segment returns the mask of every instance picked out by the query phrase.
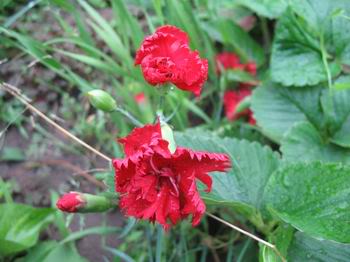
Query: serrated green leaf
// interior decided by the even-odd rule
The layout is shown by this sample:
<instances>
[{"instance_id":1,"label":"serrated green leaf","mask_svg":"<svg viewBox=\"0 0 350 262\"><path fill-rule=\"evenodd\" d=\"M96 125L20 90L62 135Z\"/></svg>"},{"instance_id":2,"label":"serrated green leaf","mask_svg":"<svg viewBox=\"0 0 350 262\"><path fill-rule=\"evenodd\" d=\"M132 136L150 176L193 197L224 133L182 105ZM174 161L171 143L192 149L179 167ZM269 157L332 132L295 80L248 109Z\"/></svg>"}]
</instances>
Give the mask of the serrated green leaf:
<instances>
[{"instance_id":1,"label":"serrated green leaf","mask_svg":"<svg viewBox=\"0 0 350 262\"><path fill-rule=\"evenodd\" d=\"M312 36L312 32L308 32L305 24L301 24L301 20L300 22L290 10L282 16L277 25L275 36L272 49L271 62L271 75L273 80L288 86L294 85L298 86L313 85L328 79L323 64L318 41Z\"/></svg>"},{"instance_id":2,"label":"serrated green leaf","mask_svg":"<svg viewBox=\"0 0 350 262\"><path fill-rule=\"evenodd\" d=\"M349 35L348 30L350 22L339 16L332 16L333 11L344 6L345 1L311 0L306 2L298 0L293 0L291 7L281 17L278 23L272 50L271 63L271 73L273 80L288 86L292 85L297 86L314 85L328 80L327 69L333 77L337 75L341 72L341 64L349 64L350 52Z\"/></svg>"},{"instance_id":3,"label":"serrated green leaf","mask_svg":"<svg viewBox=\"0 0 350 262\"><path fill-rule=\"evenodd\" d=\"M289 162L308 162L317 160L321 160L327 162L335 162L350 163L350 150L333 144L328 141L322 137L316 128L308 122L301 122L295 124L285 136L281 144L281 149L284 159Z\"/></svg>"},{"instance_id":4,"label":"serrated green leaf","mask_svg":"<svg viewBox=\"0 0 350 262\"><path fill-rule=\"evenodd\" d=\"M274 173L267 184L264 198L268 209L281 219L290 224L299 230L316 237L346 243L350 243L350 228L348 224L350 217L350 204L349 200L350 194L350 167L341 164L314 162L307 164L302 163L286 165Z\"/></svg>"},{"instance_id":5,"label":"serrated green leaf","mask_svg":"<svg viewBox=\"0 0 350 262\"><path fill-rule=\"evenodd\" d=\"M277 168L279 164L279 156L270 149L255 142L251 143L247 141L228 138L220 138L215 136L205 135L195 135L180 133L176 133L175 138L178 145L190 148L196 150L227 153L230 157L232 162L232 168L227 174L219 173L212 173L213 183L213 189L211 193L202 195L209 203L218 203L235 206L249 213L262 208L262 193L269 177Z\"/></svg>"},{"instance_id":6,"label":"serrated green leaf","mask_svg":"<svg viewBox=\"0 0 350 262\"><path fill-rule=\"evenodd\" d=\"M319 240L311 237L301 232L296 232L292 243L289 249L288 256L288 261L299 262L306 262L304 261L313 262L348 262L350 255L350 245L346 244L342 244L331 241L323 240Z\"/></svg>"},{"instance_id":7,"label":"serrated green leaf","mask_svg":"<svg viewBox=\"0 0 350 262\"><path fill-rule=\"evenodd\" d=\"M4 256L17 253L35 245L38 239L39 234L42 228L48 225L53 219L54 210L49 208L43 208L39 209L21 204L10 203L12 204L4 204L0 205L0 255Z\"/></svg>"},{"instance_id":8,"label":"serrated green leaf","mask_svg":"<svg viewBox=\"0 0 350 262\"><path fill-rule=\"evenodd\" d=\"M251 107L258 125L262 127L264 134L279 142L287 131L296 123L302 121L309 121L321 129L323 126L323 116L321 107L319 102L322 90L322 87L306 87L302 89L293 87L287 88L271 82L266 82L254 90L252 98L252 105Z\"/></svg>"}]
</instances>

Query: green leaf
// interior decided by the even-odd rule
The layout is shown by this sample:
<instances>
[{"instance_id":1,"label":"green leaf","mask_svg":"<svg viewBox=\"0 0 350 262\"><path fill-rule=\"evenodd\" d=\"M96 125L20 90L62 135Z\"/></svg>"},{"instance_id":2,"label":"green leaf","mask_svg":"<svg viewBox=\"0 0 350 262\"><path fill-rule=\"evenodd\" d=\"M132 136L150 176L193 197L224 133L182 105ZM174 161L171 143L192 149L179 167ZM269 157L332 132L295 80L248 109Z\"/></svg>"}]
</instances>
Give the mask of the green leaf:
<instances>
[{"instance_id":1,"label":"green leaf","mask_svg":"<svg viewBox=\"0 0 350 262\"><path fill-rule=\"evenodd\" d=\"M350 89L350 75L343 75L339 77L335 82L333 86L334 89L337 90L343 90Z\"/></svg>"},{"instance_id":2,"label":"green leaf","mask_svg":"<svg viewBox=\"0 0 350 262\"><path fill-rule=\"evenodd\" d=\"M253 61L259 66L263 64L265 59L263 50L261 46L245 31L241 27L230 20L219 19L214 25L214 30L219 31L221 35L221 39L224 44L231 46L244 62Z\"/></svg>"},{"instance_id":3,"label":"green leaf","mask_svg":"<svg viewBox=\"0 0 350 262\"><path fill-rule=\"evenodd\" d=\"M93 28L96 33L108 46L118 57L124 63L130 68L133 68L133 62L129 52L123 44L120 37L117 33L112 27L109 22L104 19L96 10L89 5L86 1L78 0L79 4L82 6L89 16L94 22L90 21L89 23Z\"/></svg>"},{"instance_id":4,"label":"green leaf","mask_svg":"<svg viewBox=\"0 0 350 262\"><path fill-rule=\"evenodd\" d=\"M281 150L283 154L283 158L287 161L292 162L299 162L301 161L308 162L316 160L321 160L327 162L335 162L350 163L350 149L343 148L326 141L320 134L317 129L308 122L301 122L294 125L286 135L281 144Z\"/></svg>"},{"instance_id":5,"label":"green leaf","mask_svg":"<svg viewBox=\"0 0 350 262\"><path fill-rule=\"evenodd\" d=\"M350 90L335 90L327 91L329 90L324 90L321 101L324 109L325 115L327 120L328 130L332 138L331 139L332 142L338 145L346 147L350 147L350 94Z\"/></svg>"},{"instance_id":6,"label":"green leaf","mask_svg":"<svg viewBox=\"0 0 350 262\"><path fill-rule=\"evenodd\" d=\"M311 237L301 232L296 232L292 243L289 249L288 261L299 262L303 262L307 261L310 262L348 262L350 255L350 245L346 244L342 244L331 241L323 240L319 240Z\"/></svg>"},{"instance_id":7,"label":"green leaf","mask_svg":"<svg viewBox=\"0 0 350 262\"><path fill-rule=\"evenodd\" d=\"M120 230L119 228L113 227L101 226L99 227L93 227L82 230L72 233L60 242L61 245L70 242L78 240L86 236L96 234L101 236L102 235L111 234L119 232Z\"/></svg>"},{"instance_id":8,"label":"green leaf","mask_svg":"<svg viewBox=\"0 0 350 262\"><path fill-rule=\"evenodd\" d=\"M28 262L39 261L43 261L48 254L55 248L57 247L58 243L55 241L44 241L46 242L41 242L39 243L29 250L26 256L19 261L22 262Z\"/></svg>"},{"instance_id":9,"label":"green leaf","mask_svg":"<svg viewBox=\"0 0 350 262\"><path fill-rule=\"evenodd\" d=\"M252 75L245 71L237 69L233 70L229 69L231 70L226 70L224 74L226 74L225 75L229 81L240 82L250 82L255 81L255 79Z\"/></svg>"},{"instance_id":10,"label":"green leaf","mask_svg":"<svg viewBox=\"0 0 350 262\"><path fill-rule=\"evenodd\" d=\"M281 219L299 230L318 238L326 239L346 243L350 242L350 229L349 225L350 213L350 204L349 200L350 194L350 167L341 164L314 162L308 164L302 163L286 165L274 173L271 177L266 187L265 196L265 201L268 209Z\"/></svg>"},{"instance_id":11,"label":"green leaf","mask_svg":"<svg viewBox=\"0 0 350 262\"><path fill-rule=\"evenodd\" d=\"M287 1L285 0L238 0L237 3L246 7L257 13L259 15L267 17L271 19L279 17L285 10L287 7Z\"/></svg>"},{"instance_id":12,"label":"green leaf","mask_svg":"<svg viewBox=\"0 0 350 262\"><path fill-rule=\"evenodd\" d=\"M188 147L194 150L200 150L205 151L226 153L230 156L233 168L227 174L219 173L212 173L213 183L213 189L211 193L203 193L203 197L208 203L212 203L225 205L229 205L240 208L244 213L249 212L253 212L262 208L262 195L269 176L276 170L279 164L279 156L268 147L264 147L255 142L251 143L244 140L240 141L236 139L225 138L221 138L211 135L193 135L193 133L176 133L175 138L178 146Z\"/></svg>"},{"instance_id":13,"label":"green leaf","mask_svg":"<svg viewBox=\"0 0 350 262\"><path fill-rule=\"evenodd\" d=\"M281 257L282 255L284 259L285 258L287 257L288 250L291 243L293 239L294 232L294 228L286 224L282 223L277 228L277 229L268 236L268 241L276 246L277 249L279 254L276 253L273 249L269 248L265 245L259 244L259 254L262 261L263 262L275 262L273 261L279 262L281 261Z\"/></svg>"},{"instance_id":14,"label":"green leaf","mask_svg":"<svg viewBox=\"0 0 350 262\"><path fill-rule=\"evenodd\" d=\"M12 203L10 204L4 204L0 205L0 255L4 255L4 256L17 253L35 245L38 239L41 229L48 225L53 219L54 210L49 208L34 208L21 204L16 204Z\"/></svg>"},{"instance_id":15,"label":"green leaf","mask_svg":"<svg viewBox=\"0 0 350 262\"><path fill-rule=\"evenodd\" d=\"M86 258L81 257L76 248L72 245L64 244L66 245L59 245L55 248L46 256L44 260L41 261L46 262L63 262L61 261L68 262L87 262Z\"/></svg>"},{"instance_id":16,"label":"green leaf","mask_svg":"<svg viewBox=\"0 0 350 262\"><path fill-rule=\"evenodd\" d=\"M25 156L23 151L19 148L11 147L4 147L4 148L0 155L0 161L21 161L25 160Z\"/></svg>"},{"instance_id":17,"label":"green leaf","mask_svg":"<svg viewBox=\"0 0 350 262\"><path fill-rule=\"evenodd\" d=\"M279 142L287 131L296 123L302 121L309 121L320 129L324 126L323 119L322 109L319 102L322 90L322 87L304 87L303 89L292 87L287 88L271 82L266 82L254 90L252 98L252 105L251 107L258 125L262 127L264 133L275 141Z\"/></svg>"},{"instance_id":18,"label":"green leaf","mask_svg":"<svg viewBox=\"0 0 350 262\"><path fill-rule=\"evenodd\" d=\"M332 16L333 11L345 5L345 1L312 0L308 1L294 0L291 8L284 13L278 23L275 37L272 49L271 64L271 72L273 80L289 86L293 85L297 86L314 85L327 80L327 70L329 70L332 76L338 75L341 71L341 64L348 64L350 59L350 41L348 30L350 22L339 16ZM292 11L297 11L297 15Z\"/></svg>"},{"instance_id":19,"label":"green leaf","mask_svg":"<svg viewBox=\"0 0 350 262\"><path fill-rule=\"evenodd\" d=\"M190 38L190 45L195 49L199 50L201 54L204 54L206 50L204 48L204 41L205 35L201 29L198 20L193 11L190 2L183 0L165 0L165 4L168 8L166 9L167 13L166 15L171 23L178 26L189 34Z\"/></svg>"},{"instance_id":20,"label":"green leaf","mask_svg":"<svg viewBox=\"0 0 350 262\"><path fill-rule=\"evenodd\" d=\"M125 253L119 250L108 247L104 247L104 249L108 251L114 255L115 256L122 259L123 261L130 262L135 262L135 260L133 259Z\"/></svg>"},{"instance_id":21,"label":"green leaf","mask_svg":"<svg viewBox=\"0 0 350 262\"><path fill-rule=\"evenodd\" d=\"M132 15L131 15L124 2L125 1L112 0L112 7L115 14L116 18L119 23L120 29L122 29L124 34L128 35L133 43L134 47L135 50L139 48L144 37L144 35L141 27L140 24L136 18Z\"/></svg>"}]
</instances>

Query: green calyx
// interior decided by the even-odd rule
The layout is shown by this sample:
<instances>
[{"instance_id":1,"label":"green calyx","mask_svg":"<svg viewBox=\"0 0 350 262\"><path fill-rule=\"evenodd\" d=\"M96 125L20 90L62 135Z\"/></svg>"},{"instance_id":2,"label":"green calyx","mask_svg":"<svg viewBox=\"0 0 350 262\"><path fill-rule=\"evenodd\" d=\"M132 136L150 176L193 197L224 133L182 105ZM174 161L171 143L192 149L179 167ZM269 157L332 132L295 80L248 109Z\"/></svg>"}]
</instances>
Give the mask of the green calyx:
<instances>
[{"instance_id":1,"label":"green calyx","mask_svg":"<svg viewBox=\"0 0 350 262\"><path fill-rule=\"evenodd\" d=\"M110 209L116 205L109 199L103 196L99 196L85 193L78 193L83 203L78 209L78 212L83 213L97 213L104 212Z\"/></svg>"},{"instance_id":2,"label":"green calyx","mask_svg":"<svg viewBox=\"0 0 350 262\"><path fill-rule=\"evenodd\" d=\"M107 112L111 112L117 109L117 104L116 102L111 95L104 91L103 90L95 89L96 90L92 90L87 93L90 103L97 109Z\"/></svg>"}]
</instances>

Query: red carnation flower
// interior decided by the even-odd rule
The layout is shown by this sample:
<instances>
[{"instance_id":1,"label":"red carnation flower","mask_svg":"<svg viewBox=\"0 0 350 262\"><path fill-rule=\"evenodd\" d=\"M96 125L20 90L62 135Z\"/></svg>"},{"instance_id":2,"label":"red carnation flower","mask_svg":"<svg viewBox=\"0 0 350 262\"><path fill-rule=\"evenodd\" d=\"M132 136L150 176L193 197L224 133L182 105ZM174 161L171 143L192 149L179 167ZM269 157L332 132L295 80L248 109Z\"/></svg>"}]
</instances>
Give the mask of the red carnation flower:
<instances>
[{"instance_id":1,"label":"red carnation flower","mask_svg":"<svg viewBox=\"0 0 350 262\"><path fill-rule=\"evenodd\" d=\"M57 208L65 212L74 213L78 211L78 209L84 205L85 205L85 202L78 192L71 192L65 194L58 200L56 204Z\"/></svg>"},{"instance_id":2,"label":"red carnation flower","mask_svg":"<svg viewBox=\"0 0 350 262\"><path fill-rule=\"evenodd\" d=\"M147 125L141 128L137 128L130 134L126 137L119 140L124 146L124 150L126 155L126 159L114 159L113 162L116 174L116 191L120 193L120 206L126 215L141 219L147 219L152 222L156 221L162 225L166 229L192 214L192 225L194 226L198 224L206 209L205 205L199 194L196 183L197 178L207 186L206 192L211 191L212 180L208 173L214 171L225 172L230 166L230 162L229 157L225 154L220 154L204 152L197 152L187 149L178 147L174 154L171 154L168 148L168 142L162 139L160 124L158 123L154 125Z\"/></svg>"},{"instance_id":3,"label":"red carnation flower","mask_svg":"<svg viewBox=\"0 0 350 262\"><path fill-rule=\"evenodd\" d=\"M208 63L206 59L201 59L199 55L198 51L191 51L189 47L188 38L187 34L174 26L168 25L158 28L154 34L145 38L139 50L136 52L135 65L141 65L142 71L146 81L152 85L163 84L170 82L172 83L182 90L193 92L196 96L199 96L203 85L207 79L208 71Z\"/></svg>"},{"instance_id":4,"label":"red carnation flower","mask_svg":"<svg viewBox=\"0 0 350 262\"><path fill-rule=\"evenodd\" d=\"M243 112L239 113L236 113L236 109L239 103L247 96L251 95L251 90L247 88L241 88L237 90L230 90L225 92L224 96L224 100L225 114L228 119L232 121L238 119L238 118L243 116L247 116L249 120L249 123L253 125L255 124L255 120L251 111L251 110L248 109Z\"/></svg>"}]
</instances>

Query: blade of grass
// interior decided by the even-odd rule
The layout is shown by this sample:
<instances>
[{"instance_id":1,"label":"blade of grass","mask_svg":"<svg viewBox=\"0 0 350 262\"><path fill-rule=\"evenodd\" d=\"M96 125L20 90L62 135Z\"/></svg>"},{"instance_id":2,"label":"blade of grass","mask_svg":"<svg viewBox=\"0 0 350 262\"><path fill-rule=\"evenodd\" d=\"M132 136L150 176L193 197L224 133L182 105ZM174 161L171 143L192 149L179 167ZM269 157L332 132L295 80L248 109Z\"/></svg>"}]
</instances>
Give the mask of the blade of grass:
<instances>
[{"instance_id":1,"label":"blade of grass","mask_svg":"<svg viewBox=\"0 0 350 262\"><path fill-rule=\"evenodd\" d=\"M120 29L123 35L129 36L133 44L134 50L138 49L144 37L144 34L140 26L140 25L139 21L132 16L130 12L126 6L124 1L116 0L111 0L113 10L116 16L116 19L119 20L120 24Z\"/></svg>"},{"instance_id":2,"label":"blade of grass","mask_svg":"<svg viewBox=\"0 0 350 262\"><path fill-rule=\"evenodd\" d=\"M31 1L26 5L22 8L16 13L14 15L7 19L3 25L3 27L7 28L14 24L17 20L24 16L27 12L41 2L43 0L33 0L35 1Z\"/></svg>"},{"instance_id":3,"label":"blade of grass","mask_svg":"<svg viewBox=\"0 0 350 262\"><path fill-rule=\"evenodd\" d=\"M84 230L72 233L68 236L59 242L62 245L67 243L70 242L78 240L89 235L97 234L98 235L103 235L116 233L120 231L120 229L115 227L101 226L100 227L96 227L88 228Z\"/></svg>"},{"instance_id":4,"label":"blade of grass","mask_svg":"<svg viewBox=\"0 0 350 262\"><path fill-rule=\"evenodd\" d=\"M162 259L163 242L163 227L162 229L161 225L157 225L157 232L156 249L156 262L160 262L162 261L161 257Z\"/></svg>"},{"instance_id":5,"label":"blade of grass","mask_svg":"<svg viewBox=\"0 0 350 262\"><path fill-rule=\"evenodd\" d=\"M102 248L106 250L107 251L108 251L114 255L122 259L123 261L128 262L134 262L136 261L129 256L123 252L116 249L115 249L108 247L104 247Z\"/></svg>"}]
</instances>

